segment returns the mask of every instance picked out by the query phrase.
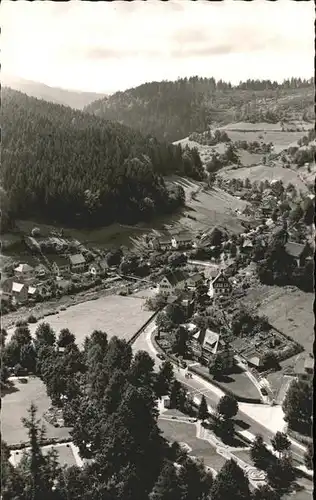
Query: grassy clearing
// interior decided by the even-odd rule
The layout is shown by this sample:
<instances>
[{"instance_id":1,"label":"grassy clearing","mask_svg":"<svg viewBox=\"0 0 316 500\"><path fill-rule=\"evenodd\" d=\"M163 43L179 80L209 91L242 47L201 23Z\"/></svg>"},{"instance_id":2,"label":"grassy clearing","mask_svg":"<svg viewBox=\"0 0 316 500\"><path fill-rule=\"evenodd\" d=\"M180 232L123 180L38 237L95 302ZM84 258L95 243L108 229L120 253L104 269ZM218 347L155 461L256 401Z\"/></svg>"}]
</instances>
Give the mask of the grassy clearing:
<instances>
[{"instance_id":1,"label":"grassy clearing","mask_svg":"<svg viewBox=\"0 0 316 500\"><path fill-rule=\"evenodd\" d=\"M314 339L314 316L313 311L314 293L306 293L294 287L272 287L262 285L248 290L247 296L242 300L252 306L256 307L258 314L265 315L269 318L270 323L276 328L300 343L307 351L311 351Z\"/></svg>"},{"instance_id":2,"label":"grassy clearing","mask_svg":"<svg viewBox=\"0 0 316 500\"><path fill-rule=\"evenodd\" d=\"M186 195L186 207L181 214L175 215L170 222L170 228L177 229L186 229L194 231L211 229L215 226L220 226L225 227L233 232L242 232L243 230L239 220L234 212L236 208L242 210L248 203L242 200L239 200L227 193L217 188L210 189L204 191L201 183L187 180L180 177L173 177L168 179L171 183L180 184L183 188ZM196 192L195 200L191 198L191 192ZM197 193L199 187L201 191Z\"/></svg>"},{"instance_id":3,"label":"grassy clearing","mask_svg":"<svg viewBox=\"0 0 316 500\"><path fill-rule=\"evenodd\" d=\"M56 428L45 420L43 416L50 406L51 402L46 393L46 389L44 383L38 378L33 378L29 378L27 383L22 383L17 380L14 381L11 392L2 396L1 430L3 439L10 445L21 443L28 441L27 432L20 420L24 417L28 417L28 411L32 401L38 409L37 416L46 427L46 438L64 438L69 436L69 428Z\"/></svg>"},{"instance_id":4,"label":"grassy clearing","mask_svg":"<svg viewBox=\"0 0 316 500\"><path fill-rule=\"evenodd\" d=\"M176 441L180 442L184 442L188 444L192 450L189 454L204 460L205 465L213 468L217 471L219 471L226 461L223 457L217 454L215 447L206 441L196 437L196 426L192 424L188 424L180 422L173 422L161 419L159 419L158 424L165 438L172 442Z\"/></svg>"},{"instance_id":5,"label":"grassy clearing","mask_svg":"<svg viewBox=\"0 0 316 500\"><path fill-rule=\"evenodd\" d=\"M282 166L276 166L270 167L266 165L259 165L255 166L220 171L220 175L225 179L229 179L236 178L244 180L249 177L250 182L258 182L267 180L271 181L275 179L278 180L282 180L285 185L292 183L297 189L306 192L307 188L305 183L301 178L299 172L295 172L294 170L281 167Z\"/></svg>"},{"instance_id":6,"label":"grassy clearing","mask_svg":"<svg viewBox=\"0 0 316 500\"><path fill-rule=\"evenodd\" d=\"M245 373L236 369L236 373L226 375L215 381L222 386L224 390L226 389L233 392L237 398L240 397L249 398L255 400L260 399L260 394L257 388ZM209 373L208 368L203 366L194 366L195 370L199 373L203 374L209 378L211 382L213 378Z\"/></svg>"},{"instance_id":7,"label":"grassy clearing","mask_svg":"<svg viewBox=\"0 0 316 500\"><path fill-rule=\"evenodd\" d=\"M115 335L128 341L144 323L148 320L152 313L144 308L145 299L134 297L126 297L115 295L110 295L96 300L84 302L72 306L65 310L55 315L47 317L35 324L29 325L31 332L34 333L38 325L43 322L48 322L57 333L63 328L67 327L76 336L76 340L79 346L83 343L85 337L90 335L96 329L104 331L111 337ZM8 331L8 338L14 333L14 327Z\"/></svg>"},{"instance_id":8,"label":"grassy clearing","mask_svg":"<svg viewBox=\"0 0 316 500\"><path fill-rule=\"evenodd\" d=\"M53 446L44 446L42 449L44 456L50 451L54 449L58 453L57 459L60 466L67 466L69 467L77 465L72 449L69 443L56 446L52 445ZM12 454L15 465L17 465L21 459L25 450L19 450L12 452Z\"/></svg>"}]
</instances>

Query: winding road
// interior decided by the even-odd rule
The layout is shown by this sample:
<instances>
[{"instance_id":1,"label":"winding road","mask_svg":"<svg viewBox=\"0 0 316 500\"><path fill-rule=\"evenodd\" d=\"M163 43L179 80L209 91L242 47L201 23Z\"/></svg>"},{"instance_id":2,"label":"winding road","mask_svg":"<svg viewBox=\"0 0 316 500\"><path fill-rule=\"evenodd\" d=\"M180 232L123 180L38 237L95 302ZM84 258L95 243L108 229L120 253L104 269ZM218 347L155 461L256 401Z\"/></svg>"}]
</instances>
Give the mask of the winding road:
<instances>
[{"instance_id":1,"label":"winding road","mask_svg":"<svg viewBox=\"0 0 316 500\"><path fill-rule=\"evenodd\" d=\"M284 422L282 418L282 411L279 405L273 406L262 404L239 403L239 411L236 417L236 430L240 432L250 439L257 434L261 434L265 442L269 445L271 439L275 434L277 430L283 431L284 427ZM185 374L186 370L174 365L174 371L176 379L184 385L195 401L199 400L203 394L205 396L210 412L214 411L221 397L225 394L222 390L195 374L192 374L192 378L186 378ZM142 350L148 352L155 361L154 369L158 370L162 362L157 356L158 353L153 344L152 339L156 327L154 318L137 338L132 345L134 351ZM293 456L298 462L303 463L303 458L305 447L296 442L292 441L292 452ZM265 420L261 417L266 413ZM264 423L268 422L269 426Z\"/></svg>"}]
</instances>

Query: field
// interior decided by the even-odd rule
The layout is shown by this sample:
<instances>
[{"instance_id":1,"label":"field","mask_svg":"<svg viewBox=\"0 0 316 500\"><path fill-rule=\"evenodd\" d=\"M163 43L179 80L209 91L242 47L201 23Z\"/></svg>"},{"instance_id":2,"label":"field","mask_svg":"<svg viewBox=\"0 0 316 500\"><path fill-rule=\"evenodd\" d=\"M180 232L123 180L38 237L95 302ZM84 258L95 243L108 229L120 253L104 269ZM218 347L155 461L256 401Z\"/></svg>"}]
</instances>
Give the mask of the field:
<instances>
[{"instance_id":1,"label":"field","mask_svg":"<svg viewBox=\"0 0 316 500\"><path fill-rule=\"evenodd\" d=\"M313 311L314 293L306 293L294 287L278 287L260 286L258 287L249 289L246 297L243 301L256 308L258 314L268 316L270 323L279 330L292 338L303 346L307 352L311 352L314 339L314 316Z\"/></svg>"},{"instance_id":2,"label":"field","mask_svg":"<svg viewBox=\"0 0 316 500\"><path fill-rule=\"evenodd\" d=\"M170 222L170 228L175 229L188 229L194 231L211 229L215 226L222 226L234 232L242 232L243 230L239 220L234 213L235 209L243 209L248 203L244 201L240 200L217 188L210 189L204 191L201 183L196 182L178 177L168 178L171 183L179 184L184 188L186 195L186 208L181 215L175 215ZM191 198L191 192L196 192L195 199ZM194 218L188 218L187 215ZM202 189L198 192L199 188ZM165 227L168 229L167 224Z\"/></svg>"},{"instance_id":3,"label":"field","mask_svg":"<svg viewBox=\"0 0 316 500\"><path fill-rule=\"evenodd\" d=\"M64 311L59 312L55 315L49 316L37 323L29 325L32 333L36 330L37 326L42 322L48 322L57 333L63 328L69 328L71 332L75 334L78 345L82 344L86 336L91 334L96 329L105 331L109 337L116 335L121 338L128 340L133 336L150 317L152 313L144 308L145 300L141 298L133 297L126 297L115 295L111 295L94 300L80 303L70 307ZM14 333L14 328L8 331L9 337Z\"/></svg>"},{"instance_id":4,"label":"field","mask_svg":"<svg viewBox=\"0 0 316 500\"><path fill-rule=\"evenodd\" d=\"M27 378L28 382L23 384L15 379L11 392L7 394L2 394L2 405L1 426L2 438L10 445L28 441L27 432L20 420L24 417L28 417L28 411L32 401L38 409L37 416L44 424L46 429L46 438L64 438L69 436L69 429L65 428L56 428L43 419L44 414L50 406L50 401L46 393L46 389L44 383L38 378Z\"/></svg>"},{"instance_id":5,"label":"field","mask_svg":"<svg viewBox=\"0 0 316 500\"><path fill-rule=\"evenodd\" d=\"M299 172L295 172L294 170L285 168L278 166L269 167L268 165L256 165L258 166L247 167L235 169L229 169L220 171L221 178L228 179L236 178L244 180L248 177L251 183L258 182L267 180L271 181L275 179L276 180L282 180L285 185L291 183L299 190L306 192L307 190L306 184L302 180L300 177Z\"/></svg>"},{"instance_id":6,"label":"field","mask_svg":"<svg viewBox=\"0 0 316 500\"><path fill-rule=\"evenodd\" d=\"M202 439L196 438L196 426L193 424L187 424L185 423L167 420L160 418L158 422L159 427L163 433L163 436L171 442L177 441L185 443L193 450L189 453L203 460L205 465L219 471L226 461L223 457L217 454L215 447L208 442Z\"/></svg>"}]
</instances>

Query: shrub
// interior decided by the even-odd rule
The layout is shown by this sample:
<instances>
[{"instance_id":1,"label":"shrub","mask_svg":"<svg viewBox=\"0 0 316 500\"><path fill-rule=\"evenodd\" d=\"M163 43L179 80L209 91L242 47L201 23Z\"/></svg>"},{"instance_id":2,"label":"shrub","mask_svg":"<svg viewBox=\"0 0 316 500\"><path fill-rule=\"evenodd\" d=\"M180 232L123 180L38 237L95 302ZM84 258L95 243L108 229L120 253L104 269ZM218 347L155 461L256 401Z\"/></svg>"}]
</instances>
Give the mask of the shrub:
<instances>
[{"instance_id":1,"label":"shrub","mask_svg":"<svg viewBox=\"0 0 316 500\"><path fill-rule=\"evenodd\" d=\"M33 315L31 314L28 318L28 323L35 323L37 322L37 318Z\"/></svg>"},{"instance_id":2,"label":"shrub","mask_svg":"<svg viewBox=\"0 0 316 500\"><path fill-rule=\"evenodd\" d=\"M15 327L27 326L27 323L29 323L25 320L18 320L15 325L17 326Z\"/></svg>"}]
</instances>

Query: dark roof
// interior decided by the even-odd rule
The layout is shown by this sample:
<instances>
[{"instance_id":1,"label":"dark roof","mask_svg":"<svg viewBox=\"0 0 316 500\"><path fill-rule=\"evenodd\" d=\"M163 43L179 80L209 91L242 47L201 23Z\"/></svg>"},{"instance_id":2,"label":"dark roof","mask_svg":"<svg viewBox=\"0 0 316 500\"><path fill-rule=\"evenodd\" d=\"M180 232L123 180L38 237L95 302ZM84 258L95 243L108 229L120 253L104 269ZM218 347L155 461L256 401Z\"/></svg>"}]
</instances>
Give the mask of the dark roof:
<instances>
[{"instance_id":1,"label":"dark roof","mask_svg":"<svg viewBox=\"0 0 316 500\"><path fill-rule=\"evenodd\" d=\"M213 284L217 282L220 279L226 282L228 282L228 279L224 274L222 270L220 270L220 271L212 282Z\"/></svg>"},{"instance_id":2,"label":"dark roof","mask_svg":"<svg viewBox=\"0 0 316 500\"><path fill-rule=\"evenodd\" d=\"M194 298L194 292L189 290L184 290L179 296L179 297L181 301L184 300L192 301Z\"/></svg>"},{"instance_id":3,"label":"dark roof","mask_svg":"<svg viewBox=\"0 0 316 500\"><path fill-rule=\"evenodd\" d=\"M202 273L196 272L198 273L196 273L192 275L188 276L188 280L189 279L194 282L197 282L204 278L203 277Z\"/></svg>"},{"instance_id":4,"label":"dark roof","mask_svg":"<svg viewBox=\"0 0 316 500\"><path fill-rule=\"evenodd\" d=\"M180 270L174 270L176 271L171 271L165 274L164 277L169 281L171 285L175 285L181 282L186 280L188 276L187 277L187 273L185 273Z\"/></svg>"},{"instance_id":5,"label":"dark roof","mask_svg":"<svg viewBox=\"0 0 316 500\"><path fill-rule=\"evenodd\" d=\"M80 264L84 264L86 262L84 256L81 254L74 254L76 255L71 255L70 254L69 259L72 265Z\"/></svg>"},{"instance_id":6,"label":"dark roof","mask_svg":"<svg viewBox=\"0 0 316 500\"><path fill-rule=\"evenodd\" d=\"M69 266L69 259L64 256L62 256L57 254L55 255L46 255L47 260L51 263L51 265L55 263L60 267L65 266Z\"/></svg>"},{"instance_id":7,"label":"dark roof","mask_svg":"<svg viewBox=\"0 0 316 500\"><path fill-rule=\"evenodd\" d=\"M190 233L182 233L180 234L174 235L173 238L174 238L178 241L190 241L194 238L193 237Z\"/></svg>"},{"instance_id":8,"label":"dark roof","mask_svg":"<svg viewBox=\"0 0 316 500\"><path fill-rule=\"evenodd\" d=\"M286 252L293 257L300 257L303 252L305 245L293 242L288 242L287 244L286 242L285 248Z\"/></svg>"}]
</instances>

